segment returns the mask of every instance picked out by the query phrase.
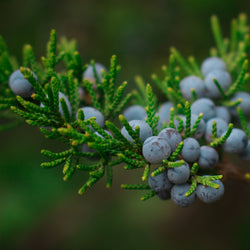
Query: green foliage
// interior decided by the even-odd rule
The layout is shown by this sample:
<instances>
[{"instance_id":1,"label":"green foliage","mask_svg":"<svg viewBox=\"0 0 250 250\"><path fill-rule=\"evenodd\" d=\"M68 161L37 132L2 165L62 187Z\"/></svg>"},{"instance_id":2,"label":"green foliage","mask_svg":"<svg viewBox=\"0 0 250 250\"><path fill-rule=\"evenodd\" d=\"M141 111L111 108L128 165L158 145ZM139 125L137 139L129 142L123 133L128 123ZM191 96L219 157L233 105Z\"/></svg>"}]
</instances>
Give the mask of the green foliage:
<instances>
[{"instance_id":1,"label":"green foliage","mask_svg":"<svg viewBox=\"0 0 250 250\"><path fill-rule=\"evenodd\" d=\"M156 192L155 191L151 191L142 197L141 198L142 201L145 201L155 196L156 194Z\"/></svg>"},{"instance_id":2,"label":"green foliage","mask_svg":"<svg viewBox=\"0 0 250 250\"><path fill-rule=\"evenodd\" d=\"M169 65L168 67L164 65L162 68L164 75L164 79L162 80L155 74L152 75L152 79L153 81L161 91L163 93L166 95L167 99L177 106L178 104L180 105L180 109L184 109L186 100L182 97L179 87L180 79L180 69L176 64L176 54L172 53L169 58Z\"/></svg>"},{"instance_id":3,"label":"green foliage","mask_svg":"<svg viewBox=\"0 0 250 250\"><path fill-rule=\"evenodd\" d=\"M156 106L155 99L156 99L154 95L153 96L153 91L151 86L149 85L151 84L147 84L146 89L148 103L146 109L147 113L147 117L146 120L149 125L152 129L153 133L153 135L157 135L158 134L157 125L159 120L159 116L160 115L156 116Z\"/></svg>"},{"instance_id":4,"label":"green foliage","mask_svg":"<svg viewBox=\"0 0 250 250\"><path fill-rule=\"evenodd\" d=\"M134 148L121 134L119 130L111 121L107 121L107 126L117 139L113 138L105 133L103 129L92 119L85 121L83 112L79 111L80 105L78 90L80 86L84 87L91 99L92 106L97 108L104 114L106 119L112 120L117 116L128 102L132 96L129 92L124 98L122 97L127 83L124 82L116 88L115 84L117 75L121 69L117 64L117 60L116 56L111 57L110 72L103 74L103 81L99 82L94 66L94 61L91 62L95 73L98 90L98 94L92 89L92 83L82 78L84 67L75 42L63 38L57 46L57 38L55 30L52 30L48 44L46 56L41 59L42 63L37 62L34 55L31 45L25 45L23 49L23 61L20 69L25 78L31 83L36 92L30 98L26 99L19 96L15 97L8 88L8 78L15 68L10 65L10 58L5 44L2 38L0 40L0 63L2 62L5 67L1 67L1 89L0 108L6 112L5 118L13 116L12 111L25 120L29 125L41 127L41 132L49 139L56 139L65 143L69 148L68 150L56 153L46 150L42 150L41 153L52 161L40 163L43 168L50 168L63 164L63 179L68 180L76 170L83 170L89 172L89 178L84 185L80 188L79 193L83 193L103 176L106 169L107 177L107 187L110 187L112 183L112 167L130 159L131 154L137 156L136 152L129 150ZM59 99L59 91L63 92L70 101L72 112L72 116L64 98ZM83 143L87 144L91 147L97 152L82 152L81 146ZM54 69L62 60L66 67L66 71L58 72ZM9 128L21 122L16 120L12 123L1 126L1 130ZM90 158L95 159L96 163L88 165L83 165L82 162ZM116 159L119 154L123 153L124 149L127 149L122 160L110 160L112 156ZM90 125L100 134L106 139L103 139L94 134L89 127ZM138 154L139 161L141 166L144 163L143 158ZM136 160L129 160L130 168ZM38 75L39 80L34 77L32 71ZM139 143L138 130L136 133L137 142ZM78 111L78 120L74 120ZM60 105L62 113L58 110Z\"/></svg>"},{"instance_id":5,"label":"green foliage","mask_svg":"<svg viewBox=\"0 0 250 250\"><path fill-rule=\"evenodd\" d=\"M166 166L161 166L159 167L154 171L151 173L151 176L154 177L166 171L167 167L166 169Z\"/></svg>"},{"instance_id":6,"label":"green foliage","mask_svg":"<svg viewBox=\"0 0 250 250\"><path fill-rule=\"evenodd\" d=\"M211 23L212 29L216 44L217 49L213 49L213 55L219 56L226 62L229 72L233 74L237 74L239 67L246 58L247 56L246 52L249 48L249 30L247 24L247 18L245 14L240 14L238 18L232 20L230 38L223 38L218 18L215 16L211 16Z\"/></svg>"},{"instance_id":7,"label":"green foliage","mask_svg":"<svg viewBox=\"0 0 250 250\"><path fill-rule=\"evenodd\" d=\"M134 102L145 107L147 114L146 121L151 128L154 136L158 134L158 122L157 107L158 101L151 84L145 84L144 80L138 75L135 79L137 90L126 93L127 81L117 84L117 77L121 69L117 62L117 57L113 55L110 61L110 67L108 72L103 70L101 80L98 76L94 60L85 65L77 49L76 41L62 38L58 44L56 31L52 29L46 51L46 56L37 61L31 46L26 44L23 48L23 56L20 71L33 87L36 92L28 98L24 98L14 95L8 86L10 74L20 66L17 60L10 56L4 40L0 36L0 117L11 121L0 126L0 131L11 128L25 121L30 125L39 127L44 136L49 139L55 139L63 143L66 149L60 152L52 152L45 149L41 150L41 154L48 159L40 165L44 168L50 168L62 166L63 181L68 181L76 171L83 171L88 172L88 178L79 189L78 193L83 194L102 178L106 176L106 188L112 187L113 177L113 166L123 166L125 170L141 169L143 182L160 174L171 168L176 168L186 163L180 156L184 145L182 140L174 152L151 171L153 166L143 157L142 149L143 144L140 138L140 127L132 128L126 118L120 114L133 97ZM215 104L231 107L237 107L241 125L249 138L249 131L247 125L247 120L239 106L242 100L230 101L231 97L245 85L249 79L247 53L249 46L249 31L245 14L232 21L230 38L223 38L217 17L213 16L211 21L216 47L211 49L211 55L220 57L225 61L234 81L228 91L224 91L216 79L214 82L221 94L221 98ZM191 105L197 98L195 90L191 89L192 101L188 101L183 98L179 85L182 77L188 75L202 76L200 68L195 58L191 56L186 60L176 48L171 48L168 64L162 67L163 78L153 74L152 79L155 84L174 106L170 110L170 117L168 122L164 122L161 129L166 127L175 128L175 119L179 122L177 130L181 134L183 139L194 135L203 117L202 112L198 117L193 126L191 126ZM215 188L220 186L211 181L221 179L222 175L204 176L197 162L192 164L191 175L188 181L191 185L190 190L186 193L186 197L194 192L198 184ZM229 124L227 132L221 137L217 138L217 126L215 121L212 127L212 141L209 145L216 148L222 145L230 135L233 128L233 123ZM90 106L95 108L103 114L105 119L105 126L101 127L96 121L95 116L87 120L81 106ZM137 184L123 184L121 188L131 190L150 190L140 200L147 200L155 196L156 192L151 189L148 184L139 183ZM88 66L93 68L95 84L87 79L83 79L83 73ZM121 132L123 125L133 139L132 143L125 138ZM84 100L79 99L79 88L83 88L85 92ZM70 109L65 98L59 98L59 93L64 93L70 103ZM186 123L183 131L183 120L177 115L185 115ZM33 72L37 75L38 79L34 76ZM111 133L107 134L105 130Z\"/></svg>"},{"instance_id":8,"label":"green foliage","mask_svg":"<svg viewBox=\"0 0 250 250\"><path fill-rule=\"evenodd\" d=\"M146 91L147 91L145 82L144 81L141 76L136 76L135 78L135 82L137 87L138 88L132 91L134 99L135 99L135 103L144 106L145 108L148 104L147 99L148 101L148 95Z\"/></svg>"},{"instance_id":9,"label":"green foliage","mask_svg":"<svg viewBox=\"0 0 250 250\"><path fill-rule=\"evenodd\" d=\"M178 121L178 125L177 130L180 134L182 132L183 128L183 119L181 119L181 118L177 116L177 117L174 118Z\"/></svg>"},{"instance_id":10,"label":"green foliage","mask_svg":"<svg viewBox=\"0 0 250 250\"><path fill-rule=\"evenodd\" d=\"M117 58L115 55L111 57L110 67L110 71L107 73L103 73L103 81L99 84L99 79L96 73L95 73L97 85L98 93L92 89L92 83L87 80L83 80L83 85L87 90L89 94L92 101L92 106L102 112L107 120L112 120L117 117L117 116L123 109L132 97L131 93L126 94L124 98L122 98L126 85L127 87L127 83L125 80L119 87L115 86L116 79L118 74L120 70L120 66L117 63ZM95 72L94 62L93 60L91 64Z\"/></svg>"},{"instance_id":11,"label":"green foliage","mask_svg":"<svg viewBox=\"0 0 250 250\"><path fill-rule=\"evenodd\" d=\"M216 138L213 140L212 141L210 144L211 147L216 147L223 144L227 139L230 135L234 125L231 123L230 123L226 132L224 135L218 138Z\"/></svg>"},{"instance_id":12,"label":"green foliage","mask_svg":"<svg viewBox=\"0 0 250 250\"><path fill-rule=\"evenodd\" d=\"M172 106L170 109L169 125L170 128L175 128L174 120L175 110Z\"/></svg>"},{"instance_id":13,"label":"green foliage","mask_svg":"<svg viewBox=\"0 0 250 250\"><path fill-rule=\"evenodd\" d=\"M202 185L211 187L217 189L220 187L219 185L211 181L216 180L218 180L223 178L223 176L222 175L208 176L204 176L194 175L192 179L192 182L190 188L188 192L186 192L185 196L189 196L195 191L197 184L202 184Z\"/></svg>"},{"instance_id":14,"label":"green foliage","mask_svg":"<svg viewBox=\"0 0 250 250\"><path fill-rule=\"evenodd\" d=\"M172 154L169 159L171 161L175 161L178 157L184 145L184 143L182 142L180 142L176 149Z\"/></svg>"},{"instance_id":15,"label":"green foliage","mask_svg":"<svg viewBox=\"0 0 250 250\"><path fill-rule=\"evenodd\" d=\"M216 121L213 121L212 128L212 138L213 140L217 138L217 125Z\"/></svg>"},{"instance_id":16,"label":"green foliage","mask_svg":"<svg viewBox=\"0 0 250 250\"><path fill-rule=\"evenodd\" d=\"M187 101L185 104L185 109L186 121L185 132L184 136L185 138L189 137L191 133L190 128L191 130L190 126L191 128L191 110L190 103Z\"/></svg>"},{"instance_id":17,"label":"green foliage","mask_svg":"<svg viewBox=\"0 0 250 250\"><path fill-rule=\"evenodd\" d=\"M203 113L200 113L197 119L191 129L190 134L191 136L194 135L194 134L199 126L200 123L203 116Z\"/></svg>"}]
</instances>

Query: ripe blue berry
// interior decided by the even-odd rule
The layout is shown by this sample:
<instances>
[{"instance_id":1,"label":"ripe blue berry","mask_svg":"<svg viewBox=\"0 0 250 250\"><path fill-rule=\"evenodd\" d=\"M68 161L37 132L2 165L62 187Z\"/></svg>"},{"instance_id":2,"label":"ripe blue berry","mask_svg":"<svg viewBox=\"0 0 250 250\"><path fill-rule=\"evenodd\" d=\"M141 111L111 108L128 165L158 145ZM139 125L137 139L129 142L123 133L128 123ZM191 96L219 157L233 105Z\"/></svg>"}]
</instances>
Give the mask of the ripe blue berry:
<instances>
[{"instance_id":1,"label":"ripe blue berry","mask_svg":"<svg viewBox=\"0 0 250 250\"><path fill-rule=\"evenodd\" d=\"M84 115L84 120L87 120L93 117L97 118L95 119L96 123L101 127L104 127L104 119L105 121L103 114L98 110L92 107L84 107L80 109L83 111ZM77 117L78 119L78 115L77 113Z\"/></svg>"},{"instance_id":2,"label":"ripe blue berry","mask_svg":"<svg viewBox=\"0 0 250 250\"><path fill-rule=\"evenodd\" d=\"M250 94L249 94L246 92L237 92L231 99L231 101L238 101L236 100L242 99L242 101L239 105L241 108L245 116L250 115ZM235 116L237 113L236 108L233 108L232 111L232 112Z\"/></svg>"},{"instance_id":3,"label":"ripe blue berry","mask_svg":"<svg viewBox=\"0 0 250 250\"><path fill-rule=\"evenodd\" d=\"M206 203L211 203L216 201L220 199L221 199L224 194L224 187L223 183L219 180L215 180L211 182L213 182L217 184L219 184L220 187L217 189L207 186L203 186L202 184L198 184L197 188L196 189L196 194L198 198L202 201Z\"/></svg>"},{"instance_id":4,"label":"ripe blue berry","mask_svg":"<svg viewBox=\"0 0 250 250\"><path fill-rule=\"evenodd\" d=\"M206 75L204 82L205 82L206 92L206 96L212 98L220 98L221 96L221 94L218 88L214 82L213 79L216 79L220 85L222 89L226 92L229 88L232 82L230 74L228 72L220 70L215 70Z\"/></svg>"},{"instance_id":5,"label":"ripe blue berry","mask_svg":"<svg viewBox=\"0 0 250 250\"><path fill-rule=\"evenodd\" d=\"M208 121L206 125L206 127L205 138L207 142L211 142L212 140L212 126L214 121L216 122L217 132L217 137L223 136L222 135L226 130L227 132L228 126L228 125L223 119L219 118L215 117L217 118L213 118L209 120Z\"/></svg>"},{"instance_id":6,"label":"ripe blue berry","mask_svg":"<svg viewBox=\"0 0 250 250\"><path fill-rule=\"evenodd\" d=\"M18 95L24 98L27 98L31 96L35 91L34 89L28 80L24 78L24 76L21 72L20 70L16 70L10 75L9 82L9 86L15 95ZM32 72L35 78L37 79L37 76Z\"/></svg>"},{"instance_id":7,"label":"ripe blue berry","mask_svg":"<svg viewBox=\"0 0 250 250\"><path fill-rule=\"evenodd\" d=\"M206 121L214 117L215 115L215 106L214 102L210 99L206 98L202 98L197 100L191 105L191 108L192 114L200 115L198 114L203 113L203 119Z\"/></svg>"},{"instance_id":8,"label":"ripe blue berry","mask_svg":"<svg viewBox=\"0 0 250 250\"><path fill-rule=\"evenodd\" d=\"M231 120L231 116L229 111L227 107L221 106L216 106L215 111L215 117L218 117L222 119L226 122L229 123Z\"/></svg>"},{"instance_id":9,"label":"ripe blue berry","mask_svg":"<svg viewBox=\"0 0 250 250\"><path fill-rule=\"evenodd\" d=\"M173 168L169 168L167 173L168 177L168 178L172 183L177 184L182 184L188 181L188 180L190 176L190 168L188 164L189 163L186 163L182 165L183 166Z\"/></svg>"},{"instance_id":10,"label":"ripe blue berry","mask_svg":"<svg viewBox=\"0 0 250 250\"><path fill-rule=\"evenodd\" d=\"M243 152L239 154L240 159L247 160L245 161L250 161L250 140L248 140L247 146Z\"/></svg>"},{"instance_id":11,"label":"ripe blue berry","mask_svg":"<svg viewBox=\"0 0 250 250\"><path fill-rule=\"evenodd\" d=\"M128 120L126 121L137 120L145 120L145 119L147 116L146 110L142 106L136 105L135 105L128 107L123 113L124 117Z\"/></svg>"},{"instance_id":12,"label":"ripe blue berry","mask_svg":"<svg viewBox=\"0 0 250 250\"><path fill-rule=\"evenodd\" d=\"M204 96L205 91L205 87L204 83L201 78L200 78L196 76L189 76L182 79L182 81L180 83L180 89L183 97L187 99L188 100L192 100L192 96L191 89L195 89L194 90L198 98L200 98Z\"/></svg>"},{"instance_id":13,"label":"ripe blue berry","mask_svg":"<svg viewBox=\"0 0 250 250\"><path fill-rule=\"evenodd\" d=\"M129 123L133 130L138 126L140 127L140 138L143 143L148 137L152 136L152 130L148 124L144 121L140 120L133 120L129 122ZM130 142L133 143L133 139L132 138L129 134L125 127L124 126L121 130L122 135Z\"/></svg>"},{"instance_id":14,"label":"ripe blue berry","mask_svg":"<svg viewBox=\"0 0 250 250\"><path fill-rule=\"evenodd\" d=\"M156 136L152 136L148 138L144 141L144 142L142 150L144 158L149 162L153 164L162 163L163 160L168 158L170 156L171 152L171 148L167 141L163 138Z\"/></svg>"},{"instance_id":15,"label":"ripe blue berry","mask_svg":"<svg viewBox=\"0 0 250 250\"><path fill-rule=\"evenodd\" d=\"M159 109L157 114L159 115L159 120L158 125L157 127L159 131L161 129L164 122L168 123L169 122L170 112L171 107L173 107L173 104L170 102L166 102L162 104Z\"/></svg>"},{"instance_id":16,"label":"ripe blue berry","mask_svg":"<svg viewBox=\"0 0 250 250\"><path fill-rule=\"evenodd\" d=\"M185 184L175 185L173 186L171 190L171 199L178 205L182 207L187 207L191 205L195 200L195 193L192 193L189 197L185 196L186 192L190 189L190 185L187 183L183 183Z\"/></svg>"},{"instance_id":17,"label":"ripe blue berry","mask_svg":"<svg viewBox=\"0 0 250 250\"><path fill-rule=\"evenodd\" d=\"M226 65L223 60L217 57L210 57L206 59L202 62L201 69L203 76L205 76L211 72L215 70L222 70L226 71Z\"/></svg>"},{"instance_id":18,"label":"ripe blue berry","mask_svg":"<svg viewBox=\"0 0 250 250\"><path fill-rule=\"evenodd\" d=\"M164 172L158 175L153 177L150 175L148 179L149 186L154 190L154 191L159 192L167 190L170 191L170 190L173 185L169 180L167 176L167 171Z\"/></svg>"},{"instance_id":19,"label":"ripe blue berry","mask_svg":"<svg viewBox=\"0 0 250 250\"><path fill-rule=\"evenodd\" d=\"M225 152L230 153L240 153L244 151L247 145L248 141L247 135L246 134L243 130L235 128L234 128L224 144L223 143L223 148Z\"/></svg>"},{"instance_id":20,"label":"ripe blue berry","mask_svg":"<svg viewBox=\"0 0 250 250\"><path fill-rule=\"evenodd\" d=\"M206 170L214 168L217 163L219 159L219 156L217 152L214 148L207 146L202 146L200 149L200 156L198 162L199 165L201 169Z\"/></svg>"},{"instance_id":21,"label":"ripe blue berry","mask_svg":"<svg viewBox=\"0 0 250 250\"><path fill-rule=\"evenodd\" d=\"M192 138L189 137L189 138L184 139L183 144L184 142L184 145L181 152L181 155L185 161L190 162L194 162L198 160L200 153L200 147L199 143L196 139Z\"/></svg>"},{"instance_id":22,"label":"ripe blue berry","mask_svg":"<svg viewBox=\"0 0 250 250\"><path fill-rule=\"evenodd\" d=\"M96 84L96 80L94 72L92 65L89 65L85 71L84 71L83 75L83 79L87 79L88 81L93 83L93 88L95 89L97 87ZM99 63L95 63L95 71L96 71L99 82L102 82L102 71L105 70L103 71L107 72L107 69L103 65Z\"/></svg>"},{"instance_id":23,"label":"ripe blue berry","mask_svg":"<svg viewBox=\"0 0 250 250\"><path fill-rule=\"evenodd\" d=\"M164 191L161 191L157 193L158 197L162 200L169 200L171 197L170 191L166 190L162 190Z\"/></svg>"},{"instance_id":24,"label":"ripe blue berry","mask_svg":"<svg viewBox=\"0 0 250 250\"><path fill-rule=\"evenodd\" d=\"M181 133L178 133L175 129L171 128L166 128L162 130L158 135L160 137L165 139L169 144L171 148L171 153L173 153L179 144L182 140L182 138L180 134Z\"/></svg>"}]
</instances>

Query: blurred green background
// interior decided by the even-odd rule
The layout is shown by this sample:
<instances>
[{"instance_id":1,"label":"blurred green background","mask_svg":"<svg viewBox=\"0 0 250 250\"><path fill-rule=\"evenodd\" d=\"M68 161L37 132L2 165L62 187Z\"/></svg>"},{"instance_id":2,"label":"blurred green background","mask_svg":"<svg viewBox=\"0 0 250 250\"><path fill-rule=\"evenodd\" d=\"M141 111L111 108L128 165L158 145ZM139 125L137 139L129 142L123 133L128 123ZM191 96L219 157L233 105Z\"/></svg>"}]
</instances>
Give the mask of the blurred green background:
<instances>
[{"instance_id":1,"label":"blurred green background","mask_svg":"<svg viewBox=\"0 0 250 250\"><path fill-rule=\"evenodd\" d=\"M119 184L136 182L139 175L133 176L127 172L115 170L114 186L110 190L104 189L104 182L99 183L83 196L77 195L77 190L86 178L84 174L78 173L68 182L63 182L61 168L45 170L38 167L41 161L40 150L46 148L56 151L62 146L55 142L45 140L40 134L38 129L24 125L0 135L0 249L206 249L250 249L250 187L245 184L234 181L226 182L226 193L223 201L210 205L204 205L197 201L191 208L180 209L171 202L164 202L154 198L146 202L139 202L140 193L120 190ZM44 53L50 30L55 27L59 35L77 39L80 52L86 64L92 58L108 66L110 56L116 53L123 68L119 79L128 80L132 86L134 76L139 74L149 81L153 72L160 73L160 66L168 61L169 47L174 45L186 55L194 54L200 62L207 56L209 48L213 43L209 22L211 14L217 14L220 18L224 33L229 34L229 21L241 12L250 13L250 2L246 0L219 0L201 1L197 0L165 1L161 0L149 1L97 1L63 0L59 1L47 0L0 0L0 34L4 36L9 46L11 53L20 58L23 43L29 43L34 46L38 58Z\"/></svg>"}]
</instances>

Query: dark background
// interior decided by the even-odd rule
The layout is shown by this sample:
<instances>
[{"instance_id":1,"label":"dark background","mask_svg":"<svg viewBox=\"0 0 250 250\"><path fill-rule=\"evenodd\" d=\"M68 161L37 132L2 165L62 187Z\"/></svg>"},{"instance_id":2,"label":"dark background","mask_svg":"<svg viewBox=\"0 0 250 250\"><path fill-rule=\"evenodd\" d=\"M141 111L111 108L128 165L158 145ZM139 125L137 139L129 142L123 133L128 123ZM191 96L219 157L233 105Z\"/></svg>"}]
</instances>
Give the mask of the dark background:
<instances>
[{"instance_id":1,"label":"dark background","mask_svg":"<svg viewBox=\"0 0 250 250\"><path fill-rule=\"evenodd\" d=\"M61 168L46 170L40 168L39 164L43 159L40 154L40 149L47 148L57 151L61 146L55 142L45 140L40 134L38 129L23 125L15 129L0 134L0 249L250 249L250 187L243 183L232 181L226 183L226 194L222 201L211 205L204 205L198 201L190 208L182 209L170 202L164 202L154 198L146 202L139 202L140 192L124 191L119 189L120 183L132 183L137 181L139 175L131 176L130 172L115 170L114 186L109 190L104 188L104 181L99 183L83 196L77 195L77 190L87 177L79 172L68 182L63 182ZM80 52L86 64L92 58L108 66L111 54L116 54L123 69L120 76L121 80L128 80L132 87L135 74L139 74L149 81L153 72L160 73L160 66L167 62L170 46L175 46L182 51L185 56L192 54L196 56L199 62L208 56L209 47L214 45L211 34L209 21L212 14L217 14L220 18L224 34L229 34L229 21L242 12L249 13L250 2L243 0L216 0L202 1L198 0L146 1L97 1L63 0L59 1L45 0L28 0L24 1L0 0L0 33L7 40L11 53L20 59L23 44L30 43L34 48L38 59L44 54L50 30L55 27L59 37L77 38Z\"/></svg>"}]
</instances>

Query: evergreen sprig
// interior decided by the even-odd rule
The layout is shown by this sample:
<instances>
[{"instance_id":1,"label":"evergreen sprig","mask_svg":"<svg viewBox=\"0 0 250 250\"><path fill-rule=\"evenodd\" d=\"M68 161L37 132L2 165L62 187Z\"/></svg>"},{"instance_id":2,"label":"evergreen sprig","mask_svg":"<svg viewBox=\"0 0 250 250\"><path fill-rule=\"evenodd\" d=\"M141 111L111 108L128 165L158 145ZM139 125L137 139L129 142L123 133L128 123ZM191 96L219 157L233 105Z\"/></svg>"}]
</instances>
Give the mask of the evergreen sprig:
<instances>
[{"instance_id":1,"label":"evergreen sprig","mask_svg":"<svg viewBox=\"0 0 250 250\"><path fill-rule=\"evenodd\" d=\"M230 123L226 132L223 136L220 137L213 140L210 144L211 147L216 147L223 144L227 139L230 135L232 131L234 125L231 123Z\"/></svg>"},{"instance_id":2,"label":"evergreen sprig","mask_svg":"<svg viewBox=\"0 0 250 250\"><path fill-rule=\"evenodd\" d=\"M10 55L2 36L0 41L0 117L11 121L0 126L0 131L16 126L24 121L30 125L39 127L41 132L49 139L55 139L63 143L65 147L62 151L56 152L44 149L40 153L48 159L40 164L44 168L50 168L62 166L63 181L68 181L76 171L83 171L88 172L88 179L83 182L78 193L83 194L97 182L106 175L106 188L111 187L113 179L113 170L115 166L123 167L127 170L141 169L142 182L173 169L186 164L181 155L184 145L183 140L188 137L194 137L204 114L200 113L192 127L191 124L191 104L198 98L195 89L191 89L192 99L188 101L183 97L179 87L183 75L194 75L202 78L201 70L196 60L192 55L186 60L176 48L171 48L168 64L162 67L163 78L153 74L152 79L155 84L174 106L170 109L169 118L163 122L162 129L166 127L177 129L183 139L168 158L159 163L156 169L151 172L153 165L143 157L143 142L140 136L140 126L132 128L128 120L121 114L124 108L134 96L134 101L145 108L147 113L146 121L151 128L154 136L158 135L159 116L157 114L157 107L158 101L151 84L145 84L144 80L138 76L134 79L138 89L126 94L127 81L117 84L117 77L121 69L114 54L111 58L109 70L102 70L100 76L94 60L84 65L75 41L62 38L58 44L56 31L52 29L46 51L46 55L38 62L31 45L24 45L23 50L21 68L15 58ZM240 122L242 129L250 136L247 119L239 105L243 100L232 101L231 97L236 93L241 90L249 79L247 53L250 43L250 35L246 16L241 14L238 18L232 21L230 38L223 38L218 18L214 15L211 20L213 34L215 39L216 47L211 49L211 55L221 57L225 62L234 82L226 92L218 80L213 80L221 95L220 99L216 100L216 104L237 109ZM189 196L196 190L197 185L203 185L218 189L219 185L212 181L222 179L222 175L203 176L203 171L196 161L192 164L188 181L191 185L189 191L184 195ZM28 98L14 95L9 86L10 74L19 68L25 79L34 87L34 93ZM215 121L212 126L212 141L209 145L219 150L231 134L234 124L230 123L225 134L220 137L217 136L217 125ZM123 184L121 188L131 190L150 190L140 200L148 200L157 194L146 182L137 184ZM90 106L95 108L103 114L105 119L105 126L100 126L94 117L87 119L81 106ZM92 68L94 77L93 81L84 78L84 72L88 67ZM121 129L122 125L126 129L133 142L125 137ZM80 100L79 89L83 89L85 98ZM179 115L185 115L185 126L183 130L184 121ZM118 116L120 123L115 123ZM244 177L249 179L249 173ZM61 97L62 93L66 97ZM179 123L177 128L176 121Z\"/></svg>"},{"instance_id":3,"label":"evergreen sprig","mask_svg":"<svg viewBox=\"0 0 250 250\"><path fill-rule=\"evenodd\" d=\"M113 120L123 109L130 100L133 94L130 93L126 94L124 98L123 97L125 89L127 83L125 80L120 86L116 86L116 81L117 75L120 71L120 67L117 63L117 56L113 55L110 62L110 69L108 73L103 72L103 78L102 82L99 82L99 78L96 73L95 68L95 64L93 60L91 64L95 73L95 80L97 84L97 89L100 94L96 94L92 87L92 83L86 79L83 81L83 85L86 89L90 96L92 101L92 105L99 110L104 114L106 120Z\"/></svg>"},{"instance_id":4,"label":"evergreen sprig","mask_svg":"<svg viewBox=\"0 0 250 250\"><path fill-rule=\"evenodd\" d=\"M146 89L148 104L146 108L147 114L146 122L147 122L152 129L153 135L157 135L158 133L157 124L158 126L159 116L156 116L156 104L155 99L156 99L153 93L152 86L151 88L150 84L147 84Z\"/></svg>"}]
</instances>

